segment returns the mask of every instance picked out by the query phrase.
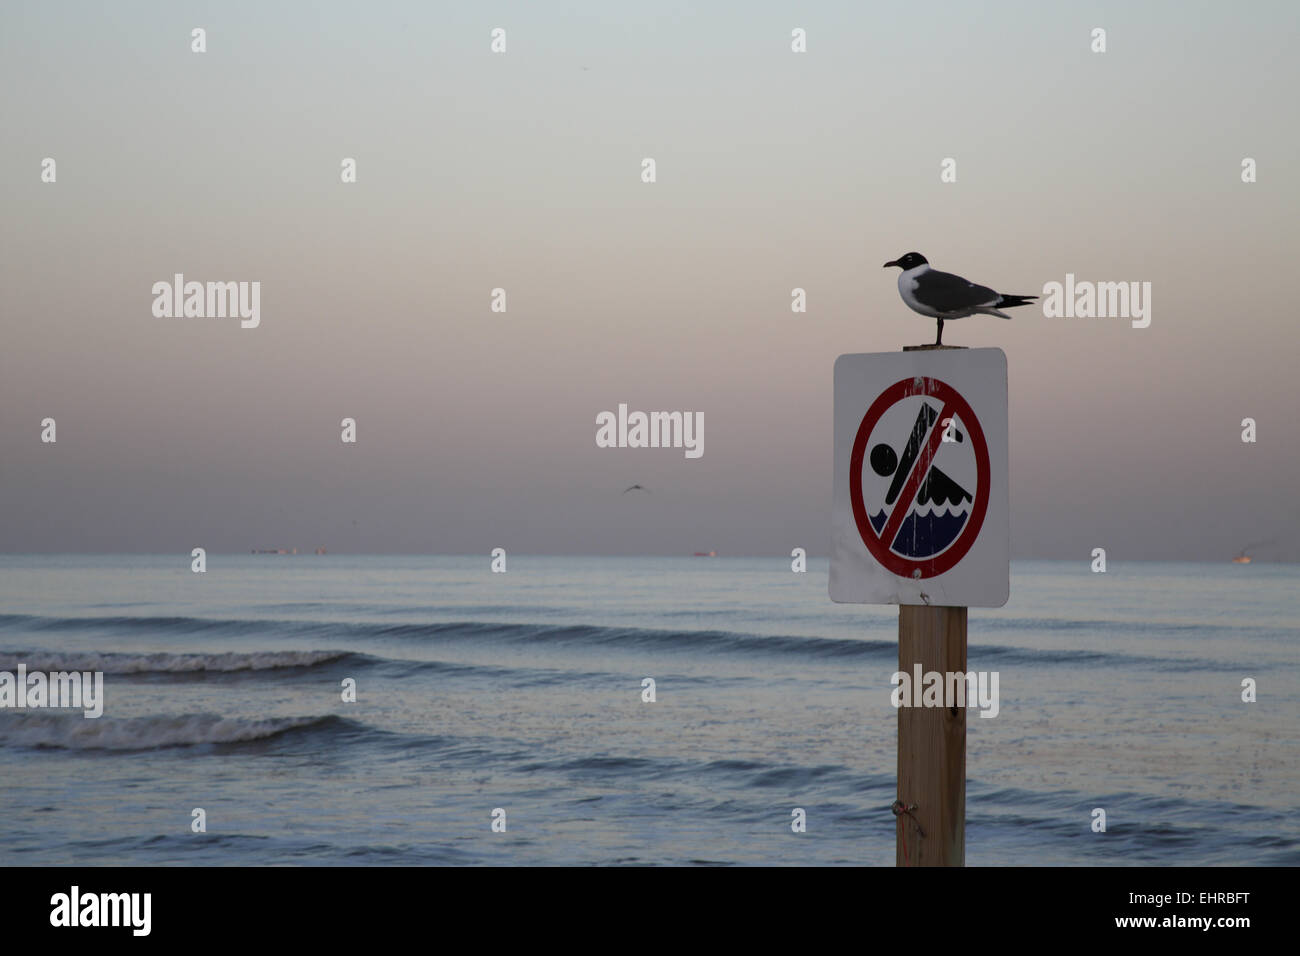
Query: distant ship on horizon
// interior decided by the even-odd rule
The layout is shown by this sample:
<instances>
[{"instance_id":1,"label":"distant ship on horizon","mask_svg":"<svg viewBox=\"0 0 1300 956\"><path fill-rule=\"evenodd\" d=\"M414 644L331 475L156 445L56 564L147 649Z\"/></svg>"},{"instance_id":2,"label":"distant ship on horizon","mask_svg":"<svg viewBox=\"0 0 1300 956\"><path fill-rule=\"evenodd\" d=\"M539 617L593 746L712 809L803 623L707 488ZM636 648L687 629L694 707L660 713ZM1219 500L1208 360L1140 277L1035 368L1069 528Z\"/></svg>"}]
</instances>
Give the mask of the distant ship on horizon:
<instances>
[{"instance_id":1,"label":"distant ship on horizon","mask_svg":"<svg viewBox=\"0 0 1300 956\"><path fill-rule=\"evenodd\" d=\"M1253 561L1251 557L1244 552L1232 558L1232 562L1239 564L1249 564Z\"/></svg>"}]
</instances>

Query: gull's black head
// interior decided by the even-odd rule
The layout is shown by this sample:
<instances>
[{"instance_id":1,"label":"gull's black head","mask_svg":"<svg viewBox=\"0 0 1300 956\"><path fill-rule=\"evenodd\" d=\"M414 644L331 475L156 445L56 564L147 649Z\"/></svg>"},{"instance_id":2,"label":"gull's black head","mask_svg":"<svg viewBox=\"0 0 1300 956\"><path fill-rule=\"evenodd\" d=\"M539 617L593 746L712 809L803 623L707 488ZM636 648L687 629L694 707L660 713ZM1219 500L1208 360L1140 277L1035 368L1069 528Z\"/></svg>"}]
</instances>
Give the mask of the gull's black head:
<instances>
[{"instance_id":1,"label":"gull's black head","mask_svg":"<svg viewBox=\"0 0 1300 956\"><path fill-rule=\"evenodd\" d=\"M887 267L896 266L901 268L905 271L920 265L927 264L926 258L917 252L910 252L896 260L886 262L883 267Z\"/></svg>"}]
</instances>

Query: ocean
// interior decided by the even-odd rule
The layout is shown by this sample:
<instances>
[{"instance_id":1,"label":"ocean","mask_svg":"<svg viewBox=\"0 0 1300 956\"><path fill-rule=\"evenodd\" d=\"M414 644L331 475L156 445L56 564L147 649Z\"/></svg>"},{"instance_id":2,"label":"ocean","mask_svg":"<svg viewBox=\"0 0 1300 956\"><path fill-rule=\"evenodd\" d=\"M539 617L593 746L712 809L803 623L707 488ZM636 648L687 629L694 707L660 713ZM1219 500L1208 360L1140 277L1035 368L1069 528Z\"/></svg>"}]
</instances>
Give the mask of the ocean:
<instances>
[{"instance_id":1,"label":"ocean","mask_svg":"<svg viewBox=\"0 0 1300 956\"><path fill-rule=\"evenodd\" d=\"M897 658L896 608L831 604L824 559L795 574L788 558L642 558L509 555L506 573L492 573L485 556L209 555L202 575L185 555L0 555L0 671L100 670L104 675L104 716L93 720L69 710L0 709L0 863L8 865L585 865L589 864L894 865L897 711L889 704ZM969 668L999 672L999 714L990 720L968 712L967 865L1300 865L1300 654L1297 647L1300 565L1112 562L1103 574L1080 562L1014 562L1009 605L969 612ZM1242 702L1242 679L1257 681L1258 701ZM807 832L791 832L792 809L806 811ZM1096 807L1107 811L1107 832L1090 829ZM655 702L642 701L644 678L654 679ZM192 832L195 808L202 808L207 832ZM346 679L355 681L355 703L343 700Z\"/></svg>"}]
</instances>

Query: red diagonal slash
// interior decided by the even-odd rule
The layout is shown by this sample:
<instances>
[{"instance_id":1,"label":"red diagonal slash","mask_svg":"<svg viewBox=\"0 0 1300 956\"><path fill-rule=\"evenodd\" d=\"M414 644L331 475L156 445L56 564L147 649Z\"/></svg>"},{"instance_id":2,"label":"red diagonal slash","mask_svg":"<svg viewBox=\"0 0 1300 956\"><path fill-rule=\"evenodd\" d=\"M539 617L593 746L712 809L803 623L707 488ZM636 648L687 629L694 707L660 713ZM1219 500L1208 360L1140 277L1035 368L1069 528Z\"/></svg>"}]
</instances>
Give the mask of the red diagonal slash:
<instances>
[{"instance_id":1,"label":"red diagonal slash","mask_svg":"<svg viewBox=\"0 0 1300 956\"><path fill-rule=\"evenodd\" d=\"M954 414L951 403L947 401L930 432L926 442L913 467L880 536L881 541L887 549L891 547L892 542L908 512L921 484L929 470L945 429L943 422Z\"/></svg>"}]
</instances>

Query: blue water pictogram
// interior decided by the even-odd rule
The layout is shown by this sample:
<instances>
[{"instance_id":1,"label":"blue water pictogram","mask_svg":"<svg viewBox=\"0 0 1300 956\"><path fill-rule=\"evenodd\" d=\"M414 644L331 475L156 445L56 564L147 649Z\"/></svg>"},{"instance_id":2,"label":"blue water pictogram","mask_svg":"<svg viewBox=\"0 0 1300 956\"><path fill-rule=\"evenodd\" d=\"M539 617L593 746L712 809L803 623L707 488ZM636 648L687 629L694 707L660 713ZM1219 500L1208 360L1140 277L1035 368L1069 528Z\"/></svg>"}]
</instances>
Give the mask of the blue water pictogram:
<instances>
[{"instance_id":1,"label":"blue water pictogram","mask_svg":"<svg viewBox=\"0 0 1300 956\"><path fill-rule=\"evenodd\" d=\"M914 503L896 501L925 443L927 435L938 419L940 413L927 403L923 403L901 457L890 445L882 442L871 448L870 463L873 471L882 477L893 477L884 504L910 508L889 547L893 552L917 560L931 558L947 548L957 539L970 517L971 493L931 463L918 488ZM883 508L869 519L878 536L882 532L890 515ZM962 433L954 427L954 441L964 441Z\"/></svg>"}]
</instances>

